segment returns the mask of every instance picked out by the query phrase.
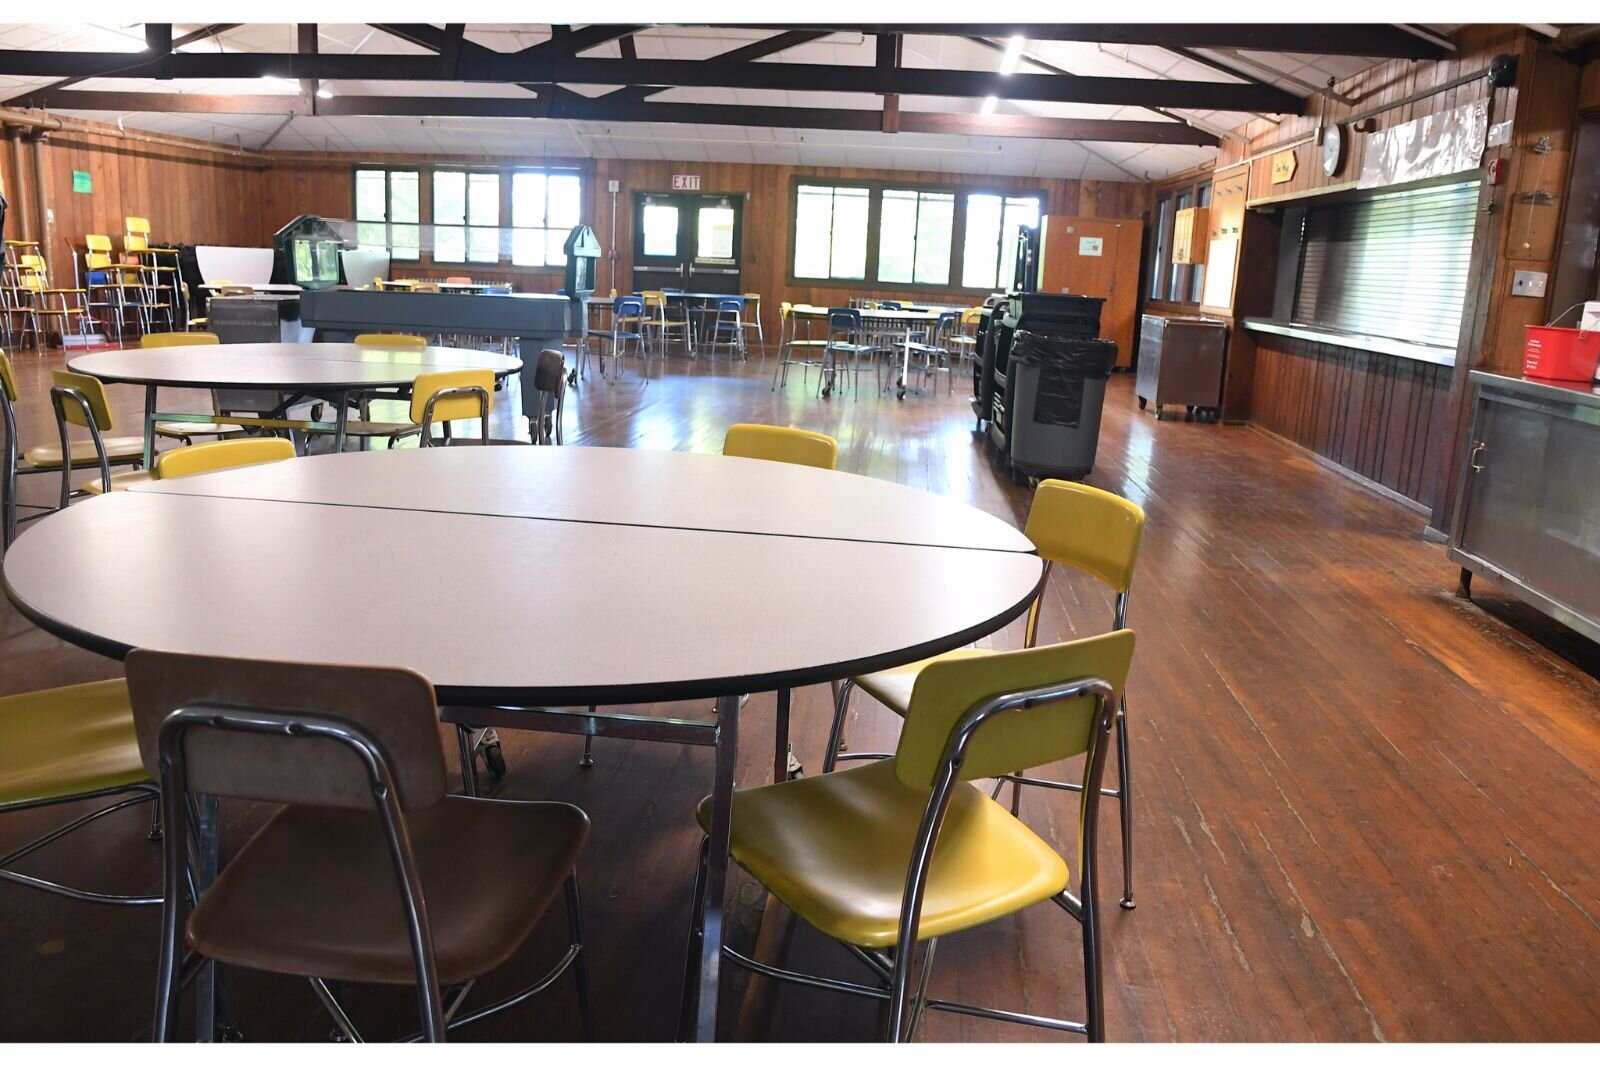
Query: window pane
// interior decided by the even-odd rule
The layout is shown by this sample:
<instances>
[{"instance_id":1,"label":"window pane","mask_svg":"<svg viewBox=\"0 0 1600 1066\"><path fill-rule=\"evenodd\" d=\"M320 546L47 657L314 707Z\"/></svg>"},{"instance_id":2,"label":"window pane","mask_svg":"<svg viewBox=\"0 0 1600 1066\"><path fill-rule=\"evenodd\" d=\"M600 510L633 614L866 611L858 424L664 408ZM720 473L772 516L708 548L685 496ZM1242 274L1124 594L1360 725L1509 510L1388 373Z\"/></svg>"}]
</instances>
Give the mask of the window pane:
<instances>
[{"instance_id":1,"label":"window pane","mask_svg":"<svg viewBox=\"0 0 1600 1066\"><path fill-rule=\"evenodd\" d=\"M382 221L386 220L387 174L381 170L358 170L356 176L356 219L368 221ZM379 243L383 243L381 237Z\"/></svg>"},{"instance_id":2,"label":"window pane","mask_svg":"<svg viewBox=\"0 0 1600 1066\"><path fill-rule=\"evenodd\" d=\"M468 176L468 198L469 222L476 226L499 226L499 175L488 173L473 173Z\"/></svg>"},{"instance_id":3,"label":"window pane","mask_svg":"<svg viewBox=\"0 0 1600 1066\"><path fill-rule=\"evenodd\" d=\"M565 267L566 263L566 257L563 249L567 235L567 231L557 229L545 230L546 257L548 265Z\"/></svg>"},{"instance_id":4,"label":"window pane","mask_svg":"<svg viewBox=\"0 0 1600 1066\"><path fill-rule=\"evenodd\" d=\"M865 280L865 266L867 253L869 190L854 188L839 188L834 191L832 237L830 273L833 278Z\"/></svg>"},{"instance_id":5,"label":"window pane","mask_svg":"<svg viewBox=\"0 0 1600 1066\"><path fill-rule=\"evenodd\" d=\"M386 251L388 245L387 232L387 226L383 223L358 223L357 228L357 240L360 250Z\"/></svg>"},{"instance_id":6,"label":"window pane","mask_svg":"<svg viewBox=\"0 0 1600 1066\"><path fill-rule=\"evenodd\" d=\"M1161 198L1156 206L1152 231L1152 251L1148 298L1160 300L1163 296L1163 282L1168 256L1168 236L1172 215L1172 203L1170 198Z\"/></svg>"},{"instance_id":7,"label":"window pane","mask_svg":"<svg viewBox=\"0 0 1600 1066\"><path fill-rule=\"evenodd\" d=\"M794 272L795 277L824 278L828 277L830 235L832 224L832 189L809 186L800 186L798 190L795 227Z\"/></svg>"},{"instance_id":8,"label":"window pane","mask_svg":"<svg viewBox=\"0 0 1600 1066\"><path fill-rule=\"evenodd\" d=\"M999 196L984 194L969 194L966 200L967 207L966 230L963 251L962 286L968 288L992 289L996 286L1002 223L1002 201Z\"/></svg>"},{"instance_id":9,"label":"window pane","mask_svg":"<svg viewBox=\"0 0 1600 1066\"><path fill-rule=\"evenodd\" d=\"M1211 191L1212 187L1210 183L1206 183L1201 185L1198 190L1198 199L1197 206L1202 207L1209 207L1211 200Z\"/></svg>"},{"instance_id":10,"label":"window pane","mask_svg":"<svg viewBox=\"0 0 1600 1066\"><path fill-rule=\"evenodd\" d=\"M512 244L512 264L527 266L545 265L544 248L544 234L542 230L528 229L518 229L513 231Z\"/></svg>"},{"instance_id":11,"label":"window pane","mask_svg":"<svg viewBox=\"0 0 1600 1066\"><path fill-rule=\"evenodd\" d=\"M1196 264L1190 267L1191 280L1188 301L1194 303L1199 303L1203 292L1205 264Z\"/></svg>"},{"instance_id":12,"label":"window pane","mask_svg":"<svg viewBox=\"0 0 1600 1066\"><path fill-rule=\"evenodd\" d=\"M461 227L436 226L433 231L434 245L432 255L436 262L461 262L465 261L466 243L466 230Z\"/></svg>"},{"instance_id":13,"label":"window pane","mask_svg":"<svg viewBox=\"0 0 1600 1066\"><path fill-rule=\"evenodd\" d=\"M643 239L643 255L648 256L675 256L678 252L678 207L668 204L647 203L644 207L642 217Z\"/></svg>"},{"instance_id":14,"label":"window pane","mask_svg":"<svg viewBox=\"0 0 1600 1066\"><path fill-rule=\"evenodd\" d=\"M918 199L915 191L885 190L881 200L878 281L895 283L909 283L913 281L916 253Z\"/></svg>"},{"instance_id":15,"label":"window pane","mask_svg":"<svg viewBox=\"0 0 1600 1066\"><path fill-rule=\"evenodd\" d=\"M512 226L517 227L541 227L545 224L546 175L539 172L515 172L512 178Z\"/></svg>"},{"instance_id":16,"label":"window pane","mask_svg":"<svg viewBox=\"0 0 1600 1066\"><path fill-rule=\"evenodd\" d=\"M420 221L419 204L419 173L414 171L397 171L389 173L390 185L390 221L415 224Z\"/></svg>"},{"instance_id":17,"label":"window pane","mask_svg":"<svg viewBox=\"0 0 1600 1066\"><path fill-rule=\"evenodd\" d=\"M420 238L420 227L416 225L392 225L390 229L391 249L391 258L414 260L419 258Z\"/></svg>"},{"instance_id":18,"label":"window pane","mask_svg":"<svg viewBox=\"0 0 1600 1066\"><path fill-rule=\"evenodd\" d=\"M734 233L734 210L730 207L701 207L698 212L697 258L731 260L734 255L733 245Z\"/></svg>"},{"instance_id":19,"label":"window pane","mask_svg":"<svg viewBox=\"0 0 1600 1066\"><path fill-rule=\"evenodd\" d=\"M914 280L917 284L946 285L949 280L950 255L953 233L954 194L942 193L924 193L921 197L918 219L915 273Z\"/></svg>"},{"instance_id":20,"label":"window pane","mask_svg":"<svg viewBox=\"0 0 1600 1066\"><path fill-rule=\"evenodd\" d=\"M554 228L570 229L581 221L581 180L578 175L551 175L548 180L549 196L549 225Z\"/></svg>"},{"instance_id":21,"label":"window pane","mask_svg":"<svg viewBox=\"0 0 1600 1066\"><path fill-rule=\"evenodd\" d=\"M468 232L468 260L475 262L497 262L499 258L499 229L495 227L472 227Z\"/></svg>"},{"instance_id":22,"label":"window pane","mask_svg":"<svg viewBox=\"0 0 1600 1066\"><path fill-rule=\"evenodd\" d=\"M465 196L466 174L454 171L434 171L432 177L433 199L432 221L436 226L459 225L466 221L466 201Z\"/></svg>"}]
</instances>

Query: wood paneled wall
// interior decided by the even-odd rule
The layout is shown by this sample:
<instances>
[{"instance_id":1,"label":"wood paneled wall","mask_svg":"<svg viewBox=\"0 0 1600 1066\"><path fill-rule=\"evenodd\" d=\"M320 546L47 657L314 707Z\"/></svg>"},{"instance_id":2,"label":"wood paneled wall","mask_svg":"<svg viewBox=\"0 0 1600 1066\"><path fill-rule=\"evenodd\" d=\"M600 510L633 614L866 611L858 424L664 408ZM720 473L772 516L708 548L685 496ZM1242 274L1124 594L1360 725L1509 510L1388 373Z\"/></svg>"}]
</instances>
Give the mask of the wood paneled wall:
<instances>
[{"instance_id":1,"label":"wood paneled wall","mask_svg":"<svg viewBox=\"0 0 1600 1066\"><path fill-rule=\"evenodd\" d=\"M1451 367L1266 334L1256 334L1254 367L1255 397L1251 420L1260 427L1298 444L1366 479L1431 509L1439 491L1442 451L1434 444L1439 430L1451 416Z\"/></svg>"},{"instance_id":2,"label":"wood paneled wall","mask_svg":"<svg viewBox=\"0 0 1600 1066\"><path fill-rule=\"evenodd\" d=\"M929 174L849 168L810 168L755 164L600 159L587 161L534 158L351 156L279 160L265 176L261 202L262 241L279 225L301 212L348 218L353 206L353 169L358 162L382 164L576 165L585 173L586 220L596 232L607 255L599 268L600 289L633 290L634 197L640 192L670 192L674 173L699 174L702 194L736 196L744 201L742 288L762 295L765 326L776 329L778 302L842 304L852 295L959 303L973 298L956 290L944 293L871 285L790 284L788 278L791 232L791 187L795 176L854 181L891 180L917 184L950 184L1043 194L1045 213L1119 218L1144 216L1150 187L1137 183ZM561 272L503 268L495 271L476 265L414 268L397 264L398 274L469 273L476 278L512 281L523 291L552 291L561 285ZM615 244L612 248L612 196L607 187L611 179L620 183L615 198Z\"/></svg>"}]
</instances>

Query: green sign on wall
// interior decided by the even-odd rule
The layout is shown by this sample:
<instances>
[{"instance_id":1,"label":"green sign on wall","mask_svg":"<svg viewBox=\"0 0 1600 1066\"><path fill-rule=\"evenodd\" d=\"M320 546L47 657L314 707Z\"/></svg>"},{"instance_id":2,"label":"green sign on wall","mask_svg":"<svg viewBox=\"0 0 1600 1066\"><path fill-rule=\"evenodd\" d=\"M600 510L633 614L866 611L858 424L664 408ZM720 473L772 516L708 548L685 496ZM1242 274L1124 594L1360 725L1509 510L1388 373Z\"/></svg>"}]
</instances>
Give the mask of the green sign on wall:
<instances>
[{"instance_id":1,"label":"green sign on wall","mask_svg":"<svg viewBox=\"0 0 1600 1066\"><path fill-rule=\"evenodd\" d=\"M78 193L92 193L92 182L90 172L78 171L74 170L72 173L73 185L73 192Z\"/></svg>"}]
</instances>

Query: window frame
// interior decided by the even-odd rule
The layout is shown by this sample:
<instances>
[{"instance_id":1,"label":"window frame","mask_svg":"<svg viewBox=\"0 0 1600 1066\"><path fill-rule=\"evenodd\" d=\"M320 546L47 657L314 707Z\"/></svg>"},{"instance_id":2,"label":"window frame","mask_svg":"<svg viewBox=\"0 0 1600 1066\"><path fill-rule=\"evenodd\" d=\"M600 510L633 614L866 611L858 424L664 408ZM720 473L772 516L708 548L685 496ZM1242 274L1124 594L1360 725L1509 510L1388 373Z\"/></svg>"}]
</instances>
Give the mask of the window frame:
<instances>
[{"instance_id":1,"label":"window frame","mask_svg":"<svg viewBox=\"0 0 1600 1066\"><path fill-rule=\"evenodd\" d=\"M896 286L903 285L944 288L949 286L958 257L955 248L957 234L955 229L956 203L961 194L912 185L886 184L875 193L878 201L878 222L876 240L876 261L872 278L874 284ZM946 281L943 285L916 281L917 265L919 261L918 251L921 237L921 211L924 196L949 196L951 206L951 230L945 258ZM882 218L884 197L890 193L911 194L914 198L910 254L912 280L904 282L883 278L883 239ZM871 218L869 193L869 224Z\"/></svg>"},{"instance_id":2,"label":"window frame","mask_svg":"<svg viewBox=\"0 0 1600 1066\"><path fill-rule=\"evenodd\" d=\"M393 226L413 223L395 223L388 216L392 215L392 173L415 173L418 181L418 231L435 228L433 205L433 176L436 171L493 174L498 177L498 215L502 222L496 229L518 229L509 223L514 216L511 196L512 176L519 171L542 172L548 176L571 176L578 179L579 221L588 213L593 175L592 167L571 164L511 163L496 165L446 161L434 162L355 163L351 165L351 219L359 225L363 222L358 217L359 173L369 171L385 172L385 236L392 261L417 269L471 267L502 273L564 275L565 264L527 265L513 263L510 252L497 248L496 260L481 259L443 260L435 258L432 248L420 249L415 257L395 256L393 250ZM465 205L463 230L471 230L470 175L467 180L469 202ZM445 228L458 228L456 223L448 223ZM548 221L548 189L547 185L546 208ZM381 223L370 221L364 224L376 225Z\"/></svg>"},{"instance_id":3,"label":"window frame","mask_svg":"<svg viewBox=\"0 0 1600 1066\"><path fill-rule=\"evenodd\" d=\"M1187 197L1186 207L1211 207L1214 172L1208 170L1156 187L1151 202L1145 253L1150 267L1141 296L1144 306L1156 311L1196 311L1202 305L1205 264L1175 264L1171 260L1174 249L1176 217L1180 197ZM1170 212L1162 218L1162 205L1170 205ZM1175 291L1181 296L1175 300L1169 295Z\"/></svg>"},{"instance_id":4,"label":"window frame","mask_svg":"<svg viewBox=\"0 0 1600 1066\"><path fill-rule=\"evenodd\" d=\"M515 262L516 234L521 230L547 234L554 228L550 224L550 180L555 177L576 177L579 182L579 225L583 219L586 175L581 169L569 167L555 167L522 164L503 169L503 194L505 198L505 229L511 230L511 248L506 261L515 269L565 271L566 261L556 264L548 262L548 235L546 239L546 262L542 264L520 264ZM517 174L543 174L545 179L544 226L516 226L515 221L515 179Z\"/></svg>"},{"instance_id":5,"label":"window frame","mask_svg":"<svg viewBox=\"0 0 1600 1066\"><path fill-rule=\"evenodd\" d=\"M504 213L503 209L506 192L505 172L500 168L443 165L428 167L429 201L428 205L429 227L434 237L434 250L429 251L429 261L435 264L455 266L467 266L471 265L497 267L510 257L501 254L498 244L498 231L506 227L499 225L498 220ZM435 215L435 189L438 175L458 173L463 175L462 190L462 223L439 223ZM496 180L496 226L474 225L472 207L472 179L474 175L494 176ZM495 259L472 259L471 231L475 228L482 229L491 228L497 230L497 245ZM436 253L438 232L440 228L463 231L462 259L440 259Z\"/></svg>"},{"instance_id":6,"label":"window frame","mask_svg":"<svg viewBox=\"0 0 1600 1066\"><path fill-rule=\"evenodd\" d=\"M785 251L784 276L787 284L794 287L839 288L855 287L873 290L892 290L896 292L970 296L986 295L996 290L989 288L968 288L960 284L966 227L966 200L969 195L980 194L1011 198L1032 198L1037 200L1041 219L1049 214L1049 196L1044 188L1029 186L1012 187L890 180L845 179L813 174L796 174L791 177L788 195L788 245ZM882 193L887 190L946 193L954 195L949 283L942 285L877 281L879 275ZM867 243L865 269L863 278L816 278L797 276L794 271L798 220L798 196L801 185L837 188L859 188L868 190ZM1003 272L1007 259L1002 238L998 262Z\"/></svg>"},{"instance_id":7,"label":"window frame","mask_svg":"<svg viewBox=\"0 0 1600 1066\"><path fill-rule=\"evenodd\" d=\"M431 196L431 178L424 180L425 168L420 165L392 164L356 164L352 169L352 219L356 224L359 244L359 226L382 224L385 228L385 248L393 262L422 263L421 236L422 227L431 224L423 219L432 210L424 211L425 190ZM359 196L360 176L361 172L382 172L385 176L385 213L383 220L360 219L359 214ZM418 218L415 223L393 221L394 177L396 173L415 174L417 178ZM413 256L395 255L393 233L396 225L417 227L419 240L417 254Z\"/></svg>"},{"instance_id":8,"label":"window frame","mask_svg":"<svg viewBox=\"0 0 1600 1066\"><path fill-rule=\"evenodd\" d=\"M1014 261L1015 249L1009 257L1005 239L1005 214L1008 200L1033 199L1038 202L1037 217L1042 220L1046 215L1046 199L1043 193L1013 192L999 192L988 189L969 189L960 195L961 209L959 240L961 251L958 257L953 250L953 268L958 267L964 271L966 241L968 224L967 213L967 202L971 197L980 195L995 196L1001 200L1001 230L997 244L996 273L996 286L976 288L957 286L964 292L990 293L1001 289L999 282L1008 267L1008 258Z\"/></svg>"}]
</instances>

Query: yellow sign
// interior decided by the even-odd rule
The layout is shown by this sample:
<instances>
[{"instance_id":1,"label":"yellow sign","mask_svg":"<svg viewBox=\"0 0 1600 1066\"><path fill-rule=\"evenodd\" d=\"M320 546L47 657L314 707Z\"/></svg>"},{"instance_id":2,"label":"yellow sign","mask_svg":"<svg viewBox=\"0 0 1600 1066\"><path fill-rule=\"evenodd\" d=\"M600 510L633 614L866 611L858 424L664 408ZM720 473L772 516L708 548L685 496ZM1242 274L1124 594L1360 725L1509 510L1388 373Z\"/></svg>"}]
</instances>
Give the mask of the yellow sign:
<instances>
[{"instance_id":1,"label":"yellow sign","mask_svg":"<svg viewBox=\"0 0 1600 1066\"><path fill-rule=\"evenodd\" d=\"M1297 166L1297 156L1295 150L1288 150L1272 155L1271 183L1275 185L1291 181L1295 174Z\"/></svg>"}]
</instances>

